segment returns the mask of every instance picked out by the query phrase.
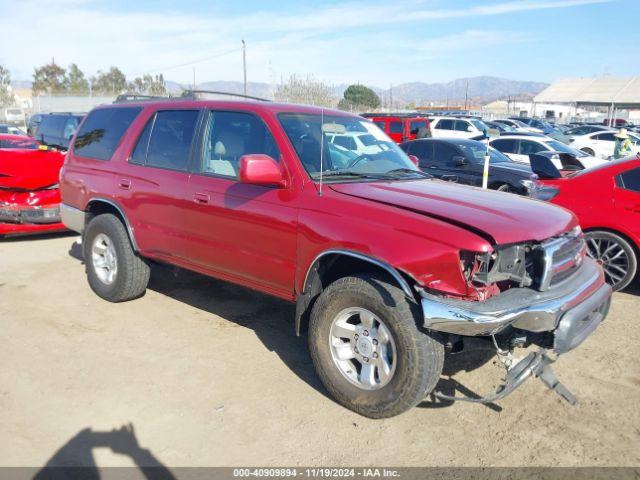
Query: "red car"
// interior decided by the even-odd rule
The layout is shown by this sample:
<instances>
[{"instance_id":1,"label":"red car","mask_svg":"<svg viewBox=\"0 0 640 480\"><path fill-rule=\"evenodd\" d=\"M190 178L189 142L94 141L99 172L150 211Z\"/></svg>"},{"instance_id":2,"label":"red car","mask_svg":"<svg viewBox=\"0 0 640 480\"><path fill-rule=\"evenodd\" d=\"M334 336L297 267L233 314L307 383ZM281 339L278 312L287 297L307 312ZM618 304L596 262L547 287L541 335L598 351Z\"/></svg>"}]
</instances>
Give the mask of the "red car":
<instances>
[{"instance_id":1,"label":"red car","mask_svg":"<svg viewBox=\"0 0 640 480\"><path fill-rule=\"evenodd\" d=\"M364 415L377 418L396 415L419 403L436 387L442 371L445 351L459 350L468 336L482 336L498 353L534 343L542 348L518 362L505 362L506 382L494 396L466 400L490 402L509 394L527 378L535 375L573 404L575 398L552 376L545 348L563 354L580 344L607 315L611 293L599 265L584 255L584 241L575 216L563 208L513 195L443 182L419 171L403 151L371 121L339 111L263 101L204 101L182 99L114 104L93 109L80 126L61 172L62 217L67 227L82 233L87 282L97 295L114 303L143 296L149 280L151 261L168 263L252 288L296 304L295 328L298 333L308 328L310 354L321 380L338 402ZM330 142L332 136L346 132L364 132L375 138L371 149L359 154ZM438 398L458 400L436 391Z\"/></svg>"},{"instance_id":2,"label":"red car","mask_svg":"<svg viewBox=\"0 0 640 480\"><path fill-rule=\"evenodd\" d=\"M428 118L420 116L403 114L375 114L363 114L362 116L371 120L393 140L398 144L419 138L423 138L430 135L427 134L430 128L430 122Z\"/></svg>"},{"instance_id":3,"label":"red car","mask_svg":"<svg viewBox=\"0 0 640 480\"><path fill-rule=\"evenodd\" d=\"M64 155L57 151L43 148L31 138L23 136L1 134L0 139L0 236L19 235L67 230L60 219L60 209L59 172L64 160Z\"/></svg>"},{"instance_id":4,"label":"red car","mask_svg":"<svg viewBox=\"0 0 640 480\"><path fill-rule=\"evenodd\" d=\"M551 163L546 155L531 155L532 168L540 178L533 190L532 197L546 200L571 210L576 214L587 239L588 254L602 264L607 282L616 290L624 289L635 277L637 272L638 254L640 247L640 156L610 162L604 165L577 172L560 172Z\"/></svg>"}]
</instances>

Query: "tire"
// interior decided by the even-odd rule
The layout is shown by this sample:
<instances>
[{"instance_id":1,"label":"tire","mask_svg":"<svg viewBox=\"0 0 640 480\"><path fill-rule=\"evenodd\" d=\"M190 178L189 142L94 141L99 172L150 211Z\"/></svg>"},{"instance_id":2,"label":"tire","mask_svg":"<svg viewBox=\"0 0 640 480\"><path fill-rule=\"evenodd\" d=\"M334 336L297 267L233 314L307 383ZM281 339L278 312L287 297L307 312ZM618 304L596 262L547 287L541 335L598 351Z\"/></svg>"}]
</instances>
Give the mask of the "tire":
<instances>
[{"instance_id":1,"label":"tire","mask_svg":"<svg viewBox=\"0 0 640 480\"><path fill-rule=\"evenodd\" d=\"M585 147L580 150L590 156L595 156L595 152L591 148Z\"/></svg>"},{"instance_id":2,"label":"tire","mask_svg":"<svg viewBox=\"0 0 640 480\"><path fill-rule=\"evenodd\" d=\"M323 384L338 403L364 416L371 418L388 418L402 413L418 404L437 384L443 367L444 351L442 343L428 333L419 330L415 322L423 317L420 306L406 298L402 290L375 276L361 274L336 280L323 291L312 309L309 327L309 349L315 368ZM335 360L334 350L336 339L334 332L335 325L342 325L335 320L351 314L352 310L360 310L373 314L377 320L368 337L374 346L368 348L372 370L375 361L378 366L382 360L391 365L390 373L384 381L381 368L375 367L376 373L368 377L373 381L365 387L358 385L366 367L362 358L367 340L357 337L344 343L346 337L336 340L342 350L350 348L353 358L345 361ZM369 315L360 313L348 319L355 322ZM340 366L345 364L355 366L353 371ZM368 333L355 327L362 337ZM384 337L391 340L385 343ZM378 355L375 349L381 350Z\"/></svg>"},{"instance_id":3,"label":"tire","mask_svg":"<svg viewBox=\"0 0 640 480\"><path fill-rule=\"evenodd\" d=\"M609 231L597 230L585 232L585 238L587 243L588 255L598 261L602 266L605 273L605 279L612 287L614 291L624 290L634 278L637 271L637 256L633 247L627 240L620 236Z\"/></svg>"},{"instance_id":4,"label":"tire","mask_svg":"<svg viewBox=\"0 0 640 480\"><path fill-rule=\"evenodd\" d=\"M511 190L509 185L505 183L501 184L499 184L494 186L494 189L498 191L505 192L510 192Z\"/></svg>"},{"instance_id":5,"label":"tire","mask_svg":"<svg viewBox=\"0 0 640 480\"><path fill-rule=\"evenodd\" d=\"M102 214L92 219L87 226L83 239L83 251L88 282L92 290L100 297L111 302L121 302L137 298L144 294L149 281L150 269L146 261L134 252L126 229L121 220L113 214Z\"/></svg>"}]
</instances>

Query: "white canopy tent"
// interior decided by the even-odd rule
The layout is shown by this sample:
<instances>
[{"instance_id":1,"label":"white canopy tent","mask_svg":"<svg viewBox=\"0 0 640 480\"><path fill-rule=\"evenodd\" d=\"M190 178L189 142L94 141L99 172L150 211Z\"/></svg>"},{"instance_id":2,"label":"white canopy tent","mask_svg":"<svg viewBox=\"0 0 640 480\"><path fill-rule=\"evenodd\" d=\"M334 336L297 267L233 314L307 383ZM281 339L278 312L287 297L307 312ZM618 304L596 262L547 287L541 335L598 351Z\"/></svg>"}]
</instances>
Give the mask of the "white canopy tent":
<instances>
[{"instance_id":1,"label":"white canopy tent","mask_svg":"<svg viewBox=\"0 0 640 480\"><path fill-rule=\"evenodd\" d=\"M614 119L616 110L640 109L640 77L598 77L594 78L581 78L565 79L557 81L552 84L534 98L534 103L569 104L578 107L607 107L609 111L609 117Z\"/></svg>"}]
</instances>

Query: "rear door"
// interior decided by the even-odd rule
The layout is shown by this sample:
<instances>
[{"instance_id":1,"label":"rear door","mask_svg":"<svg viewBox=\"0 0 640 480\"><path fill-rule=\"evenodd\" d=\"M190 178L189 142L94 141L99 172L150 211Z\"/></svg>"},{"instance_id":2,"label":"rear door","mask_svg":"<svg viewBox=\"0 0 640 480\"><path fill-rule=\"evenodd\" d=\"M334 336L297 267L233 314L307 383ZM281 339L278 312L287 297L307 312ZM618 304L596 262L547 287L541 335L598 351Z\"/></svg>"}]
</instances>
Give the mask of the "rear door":
<instances>
[{"instance_id":1,"label":"rear door","mask_svg":"<svg viewBox=\"0 0 640 480\"><path fill-rule=\"evenodd\" d=\"M398 144L404 142L404 123L401 119L395 118L391 118L393 119L389 119L388 128L389 126L388 134L393 141Z\"/></svg>"},{"instance_id":2,"label":"rear door","mask_svg":"<svg viewBox=\"0 0 640 480\"><path fill-rule=\"evenodd\" d=\"M455 130L454 132L455 121L451 119L438 119L435 123L433 130L433 136L436 137L448 138L455 137Z\"/></svg>"},{"instance_id":3,"label":"rear door","mask_svg":"<svg viewBox=\"0 0 640 480\"><path fill-rule=\"evenodd\" d=\"M186 227L185 237L190 254L190 261L214 275L288 298L292 297L296 262L296 229L297 211L294 189L239 183L238 176L240 158L247 154L266 154L281 164L280 151L268 127L260 117L250 112L213 110L208 112L201 145L193 165L187 192L188 207L184 219Z\"/></svg>"},{"instance_id":4,"label":"rear door","mask_svg":"<svg viewBox=\"0 0 640 480\"><path fill-rule=\"evenodd\" d=\"M116 180L122 201L126 209L140 248L150 255L180 261L190 258L184 232L185 218L192 203L186 199L189 176L189 168L196 130L199 123L201 112L196 109L167 109L154 112L146 123L128 159L128 166Z\"/></svg>"},{"instance_id":5,"label":"rear door","mask_svg":"<svg viewBox=\"0 0 640 480\"><path fill-rule=\"evenodd\" d=\"M602 132L604 133L599 133L591 137L591 145L586 145L594 150L595 156L601 157L606 159L614 154L615 142L614 132Z\"/></svg>"}]
</instances>

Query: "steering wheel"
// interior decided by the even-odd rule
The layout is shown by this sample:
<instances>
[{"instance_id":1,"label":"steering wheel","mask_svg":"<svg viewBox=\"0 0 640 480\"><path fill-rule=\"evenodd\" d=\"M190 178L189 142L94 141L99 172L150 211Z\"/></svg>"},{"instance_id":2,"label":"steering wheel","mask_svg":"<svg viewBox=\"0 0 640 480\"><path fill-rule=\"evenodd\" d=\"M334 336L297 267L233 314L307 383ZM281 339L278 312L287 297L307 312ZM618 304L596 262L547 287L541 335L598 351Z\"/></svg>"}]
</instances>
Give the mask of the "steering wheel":
<instances>
[{"instance_id":1,"label":"steering wheel","mask_svg":"<svg viewBox=\"0 0 640 480\"><path fill-rule=\"evenodd\" d=\"M349 162L346 167L348 169L353 167L361 161L365 159L369 159L369 161L373 160L369 154L361 154Z\"/></svg>"}]
</instances>

